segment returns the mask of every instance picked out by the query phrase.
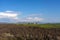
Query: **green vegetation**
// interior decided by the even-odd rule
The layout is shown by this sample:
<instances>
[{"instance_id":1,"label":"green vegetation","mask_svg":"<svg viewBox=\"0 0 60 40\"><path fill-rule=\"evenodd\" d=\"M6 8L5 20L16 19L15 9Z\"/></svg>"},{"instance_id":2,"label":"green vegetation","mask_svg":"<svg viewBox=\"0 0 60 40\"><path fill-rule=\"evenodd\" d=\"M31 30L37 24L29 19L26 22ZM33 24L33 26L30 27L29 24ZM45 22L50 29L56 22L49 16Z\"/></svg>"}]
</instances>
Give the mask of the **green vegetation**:
<instances>
[{"instance_id":1,"label":"green vegetation","mask_svg":"<svg viewBox=\"0 0 60 40\"><path fill-rule=\"evenodd\" d=\"M29 26L32 27L37 27L48 28L60 28L60 23L54 23L52 24L49 23L45 24L17 24L17 25L29 27Z\"/></svg>"}]
</instances>

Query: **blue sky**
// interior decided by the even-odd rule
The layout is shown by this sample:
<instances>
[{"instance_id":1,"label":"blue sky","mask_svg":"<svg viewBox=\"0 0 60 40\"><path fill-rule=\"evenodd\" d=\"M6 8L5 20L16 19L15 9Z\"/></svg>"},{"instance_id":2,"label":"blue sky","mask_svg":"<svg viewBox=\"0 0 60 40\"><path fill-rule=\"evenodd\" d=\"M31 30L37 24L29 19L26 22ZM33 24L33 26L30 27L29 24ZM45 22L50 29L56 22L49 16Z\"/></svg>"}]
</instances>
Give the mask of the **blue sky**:
<instances>
[{"instance_id":1,"label":"blue sky","mask_svg":"<svg viewBox=\"0 0 60 40\"><path fill-rule=\"evenodd\" d=\"M45 22L56 23L60 22L60 0L0 0L0 22L25 22L23 21L29 22L33 22L31 21L35 22L40 21L41 22Z\"/></svg>"}]
</instances>

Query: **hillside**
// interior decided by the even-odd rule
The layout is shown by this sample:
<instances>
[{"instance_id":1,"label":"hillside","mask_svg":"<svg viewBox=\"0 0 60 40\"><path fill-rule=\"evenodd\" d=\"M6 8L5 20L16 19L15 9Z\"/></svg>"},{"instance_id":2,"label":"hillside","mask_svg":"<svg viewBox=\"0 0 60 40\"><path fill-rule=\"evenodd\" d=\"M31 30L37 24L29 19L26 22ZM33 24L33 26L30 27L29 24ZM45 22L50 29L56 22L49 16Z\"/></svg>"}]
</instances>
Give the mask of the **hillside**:
<instances>
[{"instance_id":1,"label":"hillside","mask_svg":"<svg viewBox=\"0 0 60 40\"><path fill-rule=\"evenodd\" d=\"M59 27L60 24L0 24L0 40L60 40L60 25ZM44 28L44 26L45 26L45 27ZM55 28L55 26L56 26L56 27Z\"/></svg>"}]
</instances>

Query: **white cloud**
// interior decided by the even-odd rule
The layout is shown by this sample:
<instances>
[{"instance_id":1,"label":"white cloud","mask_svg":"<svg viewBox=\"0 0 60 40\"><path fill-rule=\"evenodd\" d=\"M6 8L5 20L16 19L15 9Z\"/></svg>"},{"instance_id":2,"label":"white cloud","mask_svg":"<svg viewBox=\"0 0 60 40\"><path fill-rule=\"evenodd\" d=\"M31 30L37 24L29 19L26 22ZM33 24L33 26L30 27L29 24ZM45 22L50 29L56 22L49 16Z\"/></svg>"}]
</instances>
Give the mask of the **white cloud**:
<instances>
[{"instance_id":1,"label":"white cloud","mask_svg":"<svg viewBox=\"0 0 60 40\"><path fill-rule=\"evenodd\" d=\"M41 21L42 19L43 18L35 17L29 17L27 18L26 19L26 20L30 20L31 22L31 20L36 21Z\"/></svg>"},{"instance_id":2,"label":"white cloud","mask_svg":"<svg viewBox=\"0 0 60 40\"><path fill-rule=\"evenodd\" d=\"M22 18L17 21L22 22L40 22L45 19L37 17L25 17L27 18Z\"/></svg>"},{"instance_id":3,"label":"white cloud","mask_svg":"<svg viewBox=\"0 0 60 40\"><path fill-rule=\"evenodd\" d=\"M42 14L40 14L34 13L36 14L32 13L34 14L30 14L26 17L22 19L24 20L21 21L28 22L40 22L44 20L44 18L41 18ZM21 20L21 19L20 18L20 20Z\"/></svg>"},{"instance_id":4,"label":"white cloud","mask_svg":"<svg viewBox=\"0 0 60 40\"><path fill-rule=\"evenodd\" d=\"M42 21L43 19L44 18L35 17L34 20L38 21Z\"/></svg>"},{"instance_id":5,"label":"white cloud","mask_svg":"<svg viewBox=\"0 0 60 40\"><path fill-rule=\"evenodd\" d=\"M12 11L7 11L9 10L5 11L6 12L14 12Z\"/></svg>"},{"instance_id":6,"label":"white cloud","mask_svg":"<svg viewBox=\"0 0 60 40\"><path fill-rule=\"evenodd\" d=\"M0 18L9 18L16 19L18 16L18 14L12 11L7 11L3 12L0 12Z\"/></svg>"},{"instance_id":7,"label":"white cloud","mask_svg":"<svg viewBox=\"0 0 60 40\"><path fill-rule=\"evenodd\" d=\"M35 15L30 14L33 16L26 16L23 18L22 19L20 15L21 13L13 11L6 11L4 12L0 12L0 19L9 19L10 21L19 22L36 22L44 20L44 19L39 17L40 15L38 14L33 14ZM19 18L19 16L20 16L20 17ZM38 16L38 15L39 15L39 16Z\"/></svg>"}]
</instances>

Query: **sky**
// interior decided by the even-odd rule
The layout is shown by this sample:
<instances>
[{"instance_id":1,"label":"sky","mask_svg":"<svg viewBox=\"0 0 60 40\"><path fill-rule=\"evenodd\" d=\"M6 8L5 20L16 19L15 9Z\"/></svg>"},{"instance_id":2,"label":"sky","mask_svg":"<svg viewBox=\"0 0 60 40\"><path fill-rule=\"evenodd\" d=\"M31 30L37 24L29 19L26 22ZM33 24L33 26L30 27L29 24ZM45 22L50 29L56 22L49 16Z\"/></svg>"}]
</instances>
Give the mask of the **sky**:
<instances>
[{"instance_id":1,"label":"sky","mask_svg":"<svg viewBox=\"0 0 60 40\"><path fill-rule=\"evenodd\" d=\"M38 22L51 23L60 23L60 0L0 0L0 22Z\"/></svg>"}]
</instances>

